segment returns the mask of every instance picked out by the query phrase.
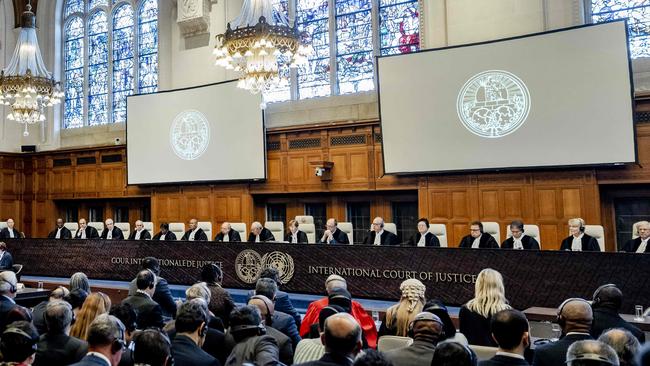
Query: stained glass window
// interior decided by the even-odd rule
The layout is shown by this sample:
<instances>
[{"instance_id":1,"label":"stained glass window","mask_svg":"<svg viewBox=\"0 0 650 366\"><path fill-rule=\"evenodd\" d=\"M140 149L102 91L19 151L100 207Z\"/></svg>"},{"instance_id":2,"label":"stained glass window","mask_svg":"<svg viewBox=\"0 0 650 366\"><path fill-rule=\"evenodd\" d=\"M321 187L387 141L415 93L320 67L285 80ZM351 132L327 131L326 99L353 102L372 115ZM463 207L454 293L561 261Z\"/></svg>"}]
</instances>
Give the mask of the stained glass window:
<instances>
[{"instance_id":1,"label":"stained glass window","mask_svg":"<svg viewBox=\"0 0 650 366\"><path fill-rule=\"evenodd\" d=\"M645 57L650 57L650 1L646 0L592 0L592 22L601 22L619 19L628 19L630 52L632 58Z\"/></svg>"},{"instance_id":2,"label":"stained glass window","mask_svg":"<svg viewBox=\"0 0 650 366\"><path fill-rule=\"evenodd\" d=\"M84 25L81 17L74 17L69 20L65 28L64 61L65 91L64 110L64 126L67 128L83 127L84 107L83 75L84 71Z\"/></svg>"},{"instance_id":3,"label":"stained glass window","mask_svg":"<svg viewBox=\"0 0 650 366\"><path fill-rule=\"evenodd\" d=\"M324 96L328 96L331 92L330 83L330 63L329 24L328 17L329 13L328 0L297 0L297 5L296 10L297 15L298 29L310 36L310 41L314 51L309 57L307 65L300 67L297 72L298 94L300 99Z\"/></svg>"},{"instance_id":4,"label":"stained glass window","mask_svg":"<svg viewBox=\"0 0 650 366\"><path fill-rule=\"evenodd\" d=\"M98 11L91 16L88 25L88 40L89 44L88 69L88 125L104 124L108 122L108 117L107 113L108 109L108 86L107 82L108 72L108 34L107 17L105 11Z\"/></svg>"},{"instance_id":5,"label":"stained glass window","mask_svg":"<svg viewBox=\"0 0 650 366\"><path fill-rule=\"evenodd\" d=\"M157 0L146 0L141 6L139 16L139 36L138 40L139 56L138 63L139 93L151 93L157 91L158 81L158 7Z\"/></svg>"},{"instance_id":6,"label":"stained glass window","mask_svg":"<svg viewBox=\"0 0 650 366\"><path fill-rule=\"evenodd\" d=\"M339 93L344 94L370 90L374 89L373 74L373 38L371 12L371 0L337 0L336 7L337 64Z\"/></svg>"},{"instance_id":7,"label":"stained glass window","mask_svg":"<svg viewBox=\"0 0 650 366\"><path fill-rule=\"evenodd\" d=\"M419 50L419 12L418 1L380 0L379 14L380 20L380 51L381 55L388 55L414 52Z\"/></svg>"},{"instance_id":8,"label":"stained glass window","mask_svg":"<svg viewBox=\"0 0 650 366\"><path fill-rule=\"evenodd\" d=\"M264 98L266 102L275 102L286 101L291 98L290 89L290 85L287 82L264 94ZM290 58L283 56L279 56L280 64L279 75L289 81L291 72L288 63ZM272 0L272 4L276 10L278 10L288 21L289 15L288 0Z\"/></svg>"},{"instance_id":9,"label":"stained glass window","mask_svg":"<svg viewBox=\"0 0 650 366\"><path fill-rule=\"evenodd\" d=\"M89 5L89 9L92 9L98 6L107 6L108 4L108 0L90 0Z\"/></svg>"},{"instance_id":10,"label":"stained glass window","mask_svg":"<svg viewBox=\"0 0 650 366\"><path fill-rule=\"evenodd\" d=\"M133 57L134 53L133 44L134 28L133 30L134 19L133 8L128 4L122 4L115 11L113 19L113 47L112 51L113 65L112 85L113 91L113 99L112 103L113 113L113 122L124 122L126 119L126 96L133 94L134 74L134 62Z\"/></svg>"},{"instance_id":11,"label":"stained glass window","mask_svg":"<svg viewBox=\"0 0 650 366\"><path fill-rule=\"evenodd\" d=\"M83 13L84 11L84 1L82 0L68 0L66 1L65 10L65 16L68 16L74 13Z\"/></svg>"}]
</instances>

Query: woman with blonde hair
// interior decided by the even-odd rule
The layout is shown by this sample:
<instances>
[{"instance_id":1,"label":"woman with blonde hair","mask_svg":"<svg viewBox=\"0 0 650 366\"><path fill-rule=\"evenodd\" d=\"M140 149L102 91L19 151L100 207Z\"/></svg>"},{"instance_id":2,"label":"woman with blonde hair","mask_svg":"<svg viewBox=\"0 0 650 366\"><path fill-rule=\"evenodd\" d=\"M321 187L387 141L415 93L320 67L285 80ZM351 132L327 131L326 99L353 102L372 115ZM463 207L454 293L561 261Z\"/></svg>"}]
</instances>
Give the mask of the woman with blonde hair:
<instances>
[{"instance_id":1,"label":"woman with blonde hair","mask_svg":"<svg viewBox=\"0 0 650 366\"><path fill-rule=\"evenodd\" d=\"M107 295L101 292L96 292L89 295L84 302L78 314L75 322L70 331L70 336L87 341L87 332L93 320L98 316L109 312L111 305L111 300Z\"/></svg>"},{"instance_id":2,"label":"woman with blonde hair","mask_svg":"<svg viewBox=\"0 0 650 366\"><path fill-rule=\"evenodd\" d=\"M481 271L478 276L475 285L475 297L461 307L459 315L460 332L464 334L470 344L474 345L489 346L496 347L497 345L491 336L490 327L490 319L492 315L502 310L511 308L505 296L505 292L502 275L499 272L490 268L486 268Z\"/></svg>"},{"instance_id":3,"label":"woman with blonde hair","mask_svg":"<svg viewBox=\"0 0 650 366\"><path fill-rule=\"evenodd\" d=\"M416 279L407 279L401 283L400 288L401 294L401 298L399 302L387 309L385 320L382 324L379 331L379 336L388 335L407 336L410 323L416 315L423 311L425 303L425 296L426 288L423 283Z\"/></svg>"}]
</instances>

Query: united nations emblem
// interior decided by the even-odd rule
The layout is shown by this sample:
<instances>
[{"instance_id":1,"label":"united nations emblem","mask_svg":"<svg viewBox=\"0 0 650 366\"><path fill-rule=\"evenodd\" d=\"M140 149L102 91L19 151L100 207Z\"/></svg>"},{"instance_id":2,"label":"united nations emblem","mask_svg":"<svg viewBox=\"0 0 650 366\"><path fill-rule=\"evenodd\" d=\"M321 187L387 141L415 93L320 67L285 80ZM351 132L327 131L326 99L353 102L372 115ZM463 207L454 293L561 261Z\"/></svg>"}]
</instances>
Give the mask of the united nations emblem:
<instances>
[{"instance_id":1,"label":"united nations emblem","mask_svg":"<svg viewBox=\"0 0 650 366\"><path fill-rule=\"evenodd\" d=\"M244 250L237 255L235 262L235 268L237 276L243 281L247 283L255 283L262 268L262 258L256 251L252 250Z\"/></svg>"},{"instance_id":2,"label":"united nations emblem","mask_svg":"<svg viewBox=\"0 0 650 366\"><path fill-rule=\"evenodd\" d=\"M207 149L210 139L210 128L207 118L201 112L194 110L188 110L182 112L176 116L171 126L170 133L170 144L175 154L183 160L194 160L201 156Z\"/></svg>"},{"instance_id":3,"label":"united nations emblem","mask_svg":"<svg viewBox=\"0 0 650 366\"><path fill-rule=\"evenodd\" d=\"M274 268L278 270L280 276L280 280L281 284L285 284L289 282L293 276L294 272L294 264L293 260L291 256L285 253L276 251L269 253L265 254L262 258L262 262L263 268Z\"/></svg>"},{"instance_id":4,"label":"united nations emblem","mask_svg":"<svg viewBox=\"0 0 650 366\"><path fill-rule=\"evenodd\" d=\"M497 138L505 136L515 131L526 121L530 108L530 94L523 81L510 72L498 70L488 70L475 75L465 83L458 94L457 103L457 113L463 125L471 132L481 137L492 138Z\"/></svg>"}]
</instances>

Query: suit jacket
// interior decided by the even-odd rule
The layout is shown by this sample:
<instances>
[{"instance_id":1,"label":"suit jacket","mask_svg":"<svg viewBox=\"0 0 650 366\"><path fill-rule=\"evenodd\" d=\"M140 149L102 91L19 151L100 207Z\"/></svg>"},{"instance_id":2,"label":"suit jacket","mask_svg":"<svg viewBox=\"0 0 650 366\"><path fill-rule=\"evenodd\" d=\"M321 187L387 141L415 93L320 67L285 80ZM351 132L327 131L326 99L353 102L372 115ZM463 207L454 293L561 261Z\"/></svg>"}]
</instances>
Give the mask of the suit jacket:
<instances>
[{"instance_id":1,"label":"suit jacket","mask_svg":"<svg viewBox=\"0 0 650 366\"><path fill-rule=\"evenodd\" d=\"M279 364L278 361L280 361L278 344L274 337L267 335L248 337L235 345L225 364L227 366L239 366L246 362L261 366L274 366Z\"/></svg>"},{"instance_id":2,"label":"suit jacket","mask_svg":"<svg viewBox=\"0 0 650 366\"><path fill-rule=\"evenodd\" d=\"M32 314L33 324L41 336L47 332L47 326L45 322L45 313L47 305L50 302L46 300L41 302L32 308Z\"/></svg>"},{"instance_id":3,"label":"suit jacket","mask_svg":"<svg viewBox=\"0 0 650 366\"><path fill-rule=\"evenodd\" d=\"M627 252L632 252L632 253L636 252L640 245L641 245L642 239L639 236L638 238L627 241L620 251ZM647 246L644 253L650 253L650 240Z\"/></svg>"},{"instance_id":4,"label":"suit jacket","mask_svg":"<svg viewBox=\"0 0 650 366\"><path fill-rule=\"evenodd\" d=\"M524 359L516 358L503 355L496 355L490 359L479 362L479 366L529 366L529 363Z\"/></svg>"},{"instance_id":5,"label":"suit jacket","mask_svg":"<svg viewBox=\"0 0 650 366\"><path fill-rule=\"evenodd\" d=\"M14 263L12 255L7 251L6 250L0 259L0 270L11 270Z\"/></svg>"},{"instance_id":6,"label":"suit jacket","mask_svg":"<svg viewBox=\"0 0 650 366\"><path fill-rule=\"evenodd\" d=\"M205 339L201 349L218 360L220 364L224 364L231 352L234 345L234 341L231 336L227 336L224 332L217 329L210 324L209 324ZM173 321L165 327L165 329L171 341L175 340L176 333L174 321Z\"/></svg>"},{"instance_id":7,"label":"suit jacket","mask_svg":"<svg viewBox=\"0 0 650 366\"><path fill-rule=\"evenodd\" d=\"M483 233L480 239L479 248L500 248L493 236L487 233ZM471 235L467 235L461 239L459 246L461 248L471 248L474 241L474 239Z\"/></svg>"},{"instance_id":8,"label":"suit jacket","mask_svg":"<svg viewBox=\"0 0 650 366\"><path fill-rule=\"evenodd\" d=\"M300 329L302 319L299 313L293 305L289 296L286 292L278 290L275 295L274 303L274 307L275 311L290 315L294 320L297 328ZM249 290L246 299L246 303L255 294L255 290Z\"/></svg>"},{"instance_id":9,"label":"suit jacket","mask_svg":"<svg viewBox=\"0 0 650 366\"><path fill-rule=\"evenodd\" d=\"M176 366L221 366L218 360L200 348L196 343L186 336L178 334L174 338L172 343L171 352Z\"/></svg>"},{"instance_id":10,"label":"suit jacket","mask_svg":"<svg viewBox=\"0 0 650 366\"><path fill-rule=\"evenodd\" d=\"M211 312L222 320L224 327L229 327L229 317L231 312L236 306L232 297L228 291L222 288L222 286L216 283L208 283L207 285L210 291L211 298L208 307Z\"/></svg>"},{"instance_id":11,"label":"suit jacket","mask_svg":"<svg viewBox=\"0 0 650 366\"><path fill-rule=\"evenodd\" d=\"M62 334L45 334L41 335L37 344L37 350L33 366L63 366L72 364L83 359L88 350L88 346L87 342L61 333Z\"/></svg>"},{"instance_id":12,"label":"suit jacket","mask_svg":"<svg viewBox=\"0 0 650 366\"><path fill-rule=\"evenodd\" d=\"M420 340L414 340L414 342L409 346L398 348L385 352L386 357L392 361L394 365L407 366L411 366L430 365L435 347L433 343Z\"/></svg>"},{"instance_id":13,"label":"suit jacket","mask_svg":"<svg viewBox=\"0 0 650 366\"><path fill-rule=\"evenodd\" d=\"M312 361L296 365L294 366L351 366L354 361L342 355L330 353L325 353L320 359L316 361Z\"/></svg>"},{"instance_id":14,"label":"suit jacket","mask_svg":"<svg viewBox=\"0 0 650 366\"><path fill-rule=\"evenodd\" d=\"M161 308L163 316L169 318L175 318L177 310L177 307L169 288L168 282L166 279L156 276L157 281L154 294L153 295L152 300L159 304ZM137 294L137 287L135 279L130 282L129 287L128 296L133 296Z\"/></svg>"},{"instance_id":15,"label":"suit jacket","mask_svg":"<svg viewBox=\"0 0 650 366\"><path fill-rule=\"evenodd\" d=\"M171 231L167 231L167 232L165 235L165 241L173 241L177 240L177 239L176 235L172 232ZM162 232L158 232L152 239L153 240L157 240L157 241L161 240Z\"/></svg>"},{"instance_id":16,"label":"suit jacket","mask_svg":"<svg viewBox=\"0 0 650 366\"><path fill-rule=\"evenodd\" d=\"M290 340L292 344L292 349L294 349L301 340L295 321L293 317L276 309L272 316L272 323L270 327L274 328L282 333L287 336Z\"/></svg>"},{"instance_id":17,"label":"suit jacket","mask_svg":"<svg viewBox=\"0 0 650 366\"><path fill-rule=\"evenodd\" d=\"M241 242L241 238L239 232L231 228L228 233L229 238L229 242ZM214 241L221 242L223 242L224 236L225 235L221 232L220 232L215 236Z\"/></svg>"},{"instance_id":18,"label":"suit jacket","mask_svg":"<svg viewBox=\"0 0 650 366\"><path fill-rule=\"evenodd\" d=\"M305 232L298 230L296 234L298 240L297 243L308 243L308 240L307 235ZM284 240L290 243L293 243L293 237L290 231L285 234L285 236Z\"/></svg>"},{"instance_id":19,"label":"suit jacket","mask_svg":"<svg viewBox=\"0 0 650 366\"><path fill-rule=\"evenodd\" d=\"M139 329L145 329L149 327L162 328L164 325L161 307L147 295L143 293L137 292L135 295L127 297L122 303L127 303L133 307L137 315L137 319L136 321Z\"/></svg>"},{"instance_id":20,"label":"suit jacket","mask_svg":"<svg viewBox=\"0 0 650 366\"><path fill-rule=\"evenodd\" d=\"M72 238L72 234L70 230L64 226L64 227L61 228L60 239L70 239ZM48 234L48 238L51 239L55 239L58 229L59 228L55 228L53 231Z\"/></svg>"},{"instance_id":21,"label":"suit jacket","mask_svg":"<svg viewBox=\"0 0 650 366\"><path fill-rule=\"evenodd\" d=\"M538 241L534 238L527 235L523 235L521 239L523 249L530 250L541 250ZM514 245L514 239L515 238L511 237L502 242L501 247L503 249L513 249Z\"/></svg>"},{"instance_id":22,"label":"suit jacket","mask_svg":"<svg viewBox=\"0 0 650 366\"><path fill-rule=\"evenodd\" d=\"M440 247L440 242L437 236L432 233L428 232L425 235L425 246L428 247ZM408 244L408 245L413 246L417 246L417 245L421 238L421 234L418 232L409 239Z\"/></svg>"},{"instance_id":23,"label":"suit jacket","mask_svg":"<svg viewBox=\"0 0 650 366\"><path fill-rule=\"evenodd\" d=\"M14 303L8 298L2 295L0 295L0 332L2 332L6 329L7 323L7 314L15 307L19 306Z\"/></svg>"},{"instance_id":24,"label":"suit jacket","mask_svg":"<svg viewBox=\"0 0 650 366\"><path fill-rule=\"evenodd\" d=\"M9 228L5 228L0 231L0 238L5 239L9 239L10 237L10 235ZM20 233L17 229L13 228L12 231L13 229L14 238L20 239L21 237Z\"/></svg>"},{"instance_id":25,"label":"suit jacket","mask_svg":"<svg viewBox=\"0 0 650 366\"><path fill-rule=\"evenodd\" d=\"M276 328L270 326L266 326L266 334L274 338L277 343L279 352L279 361L287 365L293 365L293 358L294 348L290 338Z\"/></svg>"},{"instance_id":26,"label":"suit jacket","mask_svg":"<svg viewBox=\"0 0 650 366\"><path fill-rule=\"evenodd\" d=\"M194 236L194 241L208 241L207 235L205 233L201 228L198 228ZM185 232L183 236L180 240L186 241L189 240L192 230L189 230Z\"/></svg>"},{"instance_id":27,"label":"suit jacket","mask_svg":"<svg viewBox=\"0 0 650 366\"><path fill-rule=\"evenodd\" d=\"M593 318L592 327L590 332L593 338L597 338L606 330L614 328L622 328L630 331L638 340L642 345L645 341L645 333L635 326L627 322L621 317L616 309L604 306L593 306Z\"/></svg>"},{"instance_id":28,"label":"suit jacket","mask_svg":"<svg viewBox=\"0 0 650 366\"><path fill-rule=\"evenodd\" d=\"M490 328L490 319L468 309L466 305L460 307L459 316L459 329L462 334L466 336L469 344L476 345L494 347L498 346L492 338Z\"/></svg>"},{"instance_id":29,"label":"suit jacket","mask_svg":"<svg viewBox=\"0 0 650 366\"><path fill-rule=\"evenodd\" d=\"M124 240L124 237L121 229L115 226L114 226L112 230L112 240ZM108 234L108 230L109 229L105 228L100 236L101 239L107 239Z\"/></svg>"},{"instance_id":30,"label":"suit jacket","mask_svg":"<svg viewBox=\"0 0 650 366\"><path fill-rule=\"evenodd\" d=\"M94 355L86 355L86 356L82 358L79 362L72 365L73 366L111 366L106 364L106 361Z\"/></svg>"},{"instance_id":31,"label":"suit jacket","mask_svg":"<svg viewBox=\"0 0 650 366\"><path fill-rule=\"evenodd\" d=\"M389 246L394 246L399 245L399 241L396 235L386 230L385 229L381 235L380 241L380 245ZM369 231L367 235L364 239L363 244L373 245L375 239L376 233L373 231Z\"/></svg>"},{"instance_id":32,"label":"suit jacket","mask_svg":"<svg viewBox=\"0 0 650 366\"><path fill-rule=\"evenodd\" d=\"M326 244L350 244L348 235L337 228L332 234L333 240L333 241L329 243L321 241L319 241L319 243Z\"/></svg>"},{"instance_id":33,"label":"suit jacket","mask_svg":"<svg viewBox=\"0 0 650 366\"><path fill-rule=\"evenodd\" d=\"M259 235L259 242L275 241L274 235L271 232L271 231L266 228L262 228L262 230ZM250 233L248 237L248 242L255 242L256 236L252 233Z\"/></svg>"},{"instance_id":34,"label":"suit jacket","mask_svg":"<svg viewBox=\"0 0 650 366\"><path fill-rule=\"evenodd\" d=\"M600 247L596 239L584 233L581 239L582 251L600 251ZM573 236L571 235L563 240L561 245L560 250L571 250L573 240Z\"/></svg>"},{"instance_id":35,"label":"suit jacket","mask_svg":"<svg viewBox=\"0 0 650 366\"><path fill-rule=\"evenodd\" d=\"M89 226L86 226L85 231L86 235L86 239L95 239L100 237L97 230L93 227ZM76 240L81 238L81 229L82 228L78 229L75 235Z\"/></svg>"},{"instance_id":36,"label":"suit jacket","mask_svg":"<svg viewBox=\"0 0 650 366\"><path fill-rule=\"evenodd\" d=\"M147 229L143 229L140 236L140 240L149 240L151 239L151 235ZM134 230L135 231L131 232L128 238L128 240L135 240L136 231Z\"/></svg>"},{"instance_id":37,"label":"suit jacket","mask_svg":"<svg viewBox=\"0 0 650 366\"><path fill-rule=\"evenodd\" d=\"M570 334L572 335L567 335L552 343L543 345L536 348L535 351L532 365L537 366L556 366L565 364L567 351L570 345L577 341L592 339L591 335L583 334Z\"/></svg>"}]
</instances>

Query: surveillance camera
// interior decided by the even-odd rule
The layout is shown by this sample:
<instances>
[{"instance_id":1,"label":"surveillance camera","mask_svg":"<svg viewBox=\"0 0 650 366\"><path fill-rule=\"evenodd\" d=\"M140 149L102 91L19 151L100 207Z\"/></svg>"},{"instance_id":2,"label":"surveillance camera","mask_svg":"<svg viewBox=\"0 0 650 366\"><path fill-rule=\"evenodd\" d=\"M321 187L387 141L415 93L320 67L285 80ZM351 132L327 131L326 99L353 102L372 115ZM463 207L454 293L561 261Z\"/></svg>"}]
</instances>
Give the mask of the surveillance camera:
<instances>
[{"instance_id":1,"label":"surveillance camera","mask_svg":"<svg viewBox=\"0 0 650 366\"><path fill-rule=\"evenodd\" d=\"M316 167L315 172L315 176L318 176L319 177L323 175L324 169L321 167Z\"/></svg>"},{"instance_id":2,"label":"surveillance camera","mask_svg":"<svg viewBox=\"0 0 650 366\"><path fill-rule=\"evenodd\" d=\"M114 140L114 144L116 145L120 145L121 141L121 139L119 138L115 138Z\"/></svg>"}]
</instances>

